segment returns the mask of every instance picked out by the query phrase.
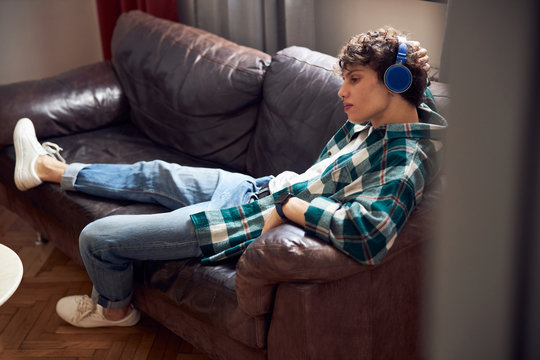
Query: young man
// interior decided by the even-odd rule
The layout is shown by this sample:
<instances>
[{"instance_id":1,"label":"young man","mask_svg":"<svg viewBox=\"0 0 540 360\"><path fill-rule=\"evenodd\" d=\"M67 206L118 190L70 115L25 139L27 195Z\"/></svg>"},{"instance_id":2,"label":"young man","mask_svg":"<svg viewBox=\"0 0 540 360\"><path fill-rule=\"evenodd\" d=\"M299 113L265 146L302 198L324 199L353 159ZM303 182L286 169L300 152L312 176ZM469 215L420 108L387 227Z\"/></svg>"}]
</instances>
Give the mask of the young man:
<instances>
[{"instance_id":1,"label":"young man","mask_svg":"<svg viewBox=\"0 0 540 360\"><path fill-rule=\"evenodd\" d=\"M60 183L63 189L80 191L98 196L162 204L172 210L165 214L111 216L97 220L85 227L80 236L80 249L85 266L94 285L92 296L72 296L61 299L57 305L57 314L74 326L86 327L135 325L139 318L139 312L131 306L132 286L132 262L136 260L160 260L202 257L204 264L240 254L247 245L263 233L288 221L303 227L308 234L315 236L365 264L379 263L392 245L399 231L422 196L424 186L438 173L442 134L446 126L445 120L423 103L428 69L426 51L415 42L408 42L394 29L386 28L353 37L340 53L339 66L344 82L338 93L343 101L348 120L329 142L316 163L302 174L289 172L257 179L241 174L215 169L193 168L157 161L126 165L104 164L65 164L50 156L37 140L31 120L21 119L15 127L14 140L16 155L15 183L20 190L27 190L46 181ZM397 62L406 64L398 67L398 75L392 79L390 67Z\"/></svg>"}]
</instances>

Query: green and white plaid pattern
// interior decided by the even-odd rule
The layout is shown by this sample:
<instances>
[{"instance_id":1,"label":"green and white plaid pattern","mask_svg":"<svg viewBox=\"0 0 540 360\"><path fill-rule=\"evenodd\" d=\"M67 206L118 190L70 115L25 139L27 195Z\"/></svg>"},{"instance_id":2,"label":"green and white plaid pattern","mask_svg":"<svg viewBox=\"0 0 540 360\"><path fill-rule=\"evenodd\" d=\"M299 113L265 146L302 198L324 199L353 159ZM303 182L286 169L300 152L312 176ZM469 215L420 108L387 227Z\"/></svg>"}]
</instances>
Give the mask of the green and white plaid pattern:
<instances>
[{"instance_id":1,"label":"green and white plaid pattern","mask_svg":"<svg viewBox=\"0 0 540 360\"><path fill-rule=\"evenodd\" d=\"M198 241L205 256L203 263L218 261L240 255L249 244L261 234L265 219L272 211L275 199L284 191L291 191L298 197L309 202L310 206L305 214L306 232L338 248L363 264L378 264L390 248L415 206L421 199L424 188L440 170L442 141L447 124L446 120L423 103L418 109L421 122L408 124L389 124L373 130L359 148L338 158L318 177L282 190L258 201L232 208L203 212L191 215ZM340 150L371 124L359 125L346 122L323 149L318 161L325 159Z\"/></svg>"}]
</instances>

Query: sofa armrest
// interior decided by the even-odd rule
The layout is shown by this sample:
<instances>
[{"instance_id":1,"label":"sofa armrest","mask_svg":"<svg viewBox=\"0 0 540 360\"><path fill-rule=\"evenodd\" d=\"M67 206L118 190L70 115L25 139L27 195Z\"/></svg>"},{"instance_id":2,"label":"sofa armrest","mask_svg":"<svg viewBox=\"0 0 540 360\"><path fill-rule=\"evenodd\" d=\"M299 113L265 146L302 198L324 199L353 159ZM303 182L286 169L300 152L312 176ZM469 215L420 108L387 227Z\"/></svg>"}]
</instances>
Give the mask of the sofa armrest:
<instances>
[{"instance_id":1,"label":"sofa armrest","mask_svg":"<svg viewBox=\"0 0 540 360\"><path fill-rule=\"evenodd\" d=\"M247 313L253 316L263 315L271 311L276 285L283 282L303 282L318 283L334 281L370 269L362 265L335 248L315 238L306 235L303 229L293 225L285 224L266 233L248 247L238 262L236 272L236 289L239 306Z\"/></svg>"},{"instance_id":2,"label":"sofa armrest","mask_svg":"<svg viewBox=\"0 0 540 360\"><path fill-rule=\"evenodd\" d=\"M113 123L122 121L129 112L129 106L110 62L101 62L81 67L52 77L39 80L14 83L0 86L0 147L12 143L12 131L19 118L27 117L33 120L38 138L44 138L65 135L97 128Z\"/></svg>"},{"instance_id":3,"label":"sofa armrest","mask_svg":"<svg viewBox=\"0 0 540 360\"><path fill-rule=\"evenodd\" d=\"M274 302L274 294L279 283L324 283L346 278L360 273L378 270L390 262L407 261L401 257L412 258L421 253L424 247L422 245L431 238L436 220L436 204L440 196L441 183L439 179L424 194L423 199L412 214L396 240L393 246L380 264L372 266L362 265L335 248L315 238L306 236L304 230L294 225L286 224L271 230L252 243L248 247L238 262L236 272L236 288L237 298L240 308L252 316L257 316L269 313Z\"/></svg>"}]
</instances>

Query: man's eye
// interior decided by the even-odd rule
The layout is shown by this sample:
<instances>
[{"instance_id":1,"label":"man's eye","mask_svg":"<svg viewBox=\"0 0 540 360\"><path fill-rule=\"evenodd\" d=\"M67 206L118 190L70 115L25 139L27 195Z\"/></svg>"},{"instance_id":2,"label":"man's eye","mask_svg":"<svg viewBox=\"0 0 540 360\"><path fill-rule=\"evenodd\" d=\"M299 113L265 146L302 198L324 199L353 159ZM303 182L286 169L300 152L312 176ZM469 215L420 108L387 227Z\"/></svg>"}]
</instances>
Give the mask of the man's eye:
<instances>
[{"instance_id":1,"label":"man's eye","mask_svg":"<svg viewBox=\"0 0 540 360\"><path fill-rule=\"evenodd\" d=\"M351 83L355 83L359 81L361 79L354 77L352 78L350 78Z\"/></svg>"}]
</instances>

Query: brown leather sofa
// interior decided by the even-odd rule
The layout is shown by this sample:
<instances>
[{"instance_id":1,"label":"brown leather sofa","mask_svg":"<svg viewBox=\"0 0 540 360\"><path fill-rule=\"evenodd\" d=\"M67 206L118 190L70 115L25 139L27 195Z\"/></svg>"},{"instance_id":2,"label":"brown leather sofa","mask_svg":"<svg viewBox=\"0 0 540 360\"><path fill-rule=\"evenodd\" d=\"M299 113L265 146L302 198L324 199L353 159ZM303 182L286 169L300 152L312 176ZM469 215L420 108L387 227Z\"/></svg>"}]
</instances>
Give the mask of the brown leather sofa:
<instances>
[{"instance_id":1,"label":"brown leather sofa","mask_svg":"<svg viewBox=\"0 0 540 360\"><path fill-rule=\"evenodd\" d=\"M289 47L272 56L253 49L240 46L201 30L155 18L140 12L131 12L120 17L112 39L113 61L94 64L46 79L0 86L0 200L2 205L18 214L67 255L80 262L77 237L84 226L95 219L114 214L163 212L158 206L101 199L73 192L62 192L57 185L45 184L26 192L19 192L13 183L14 155L12 132L16 121L23 116L31 118L41 139L59 143L67 161L122 163L158 159L188 165L218 167L259 176L278 173L284 170L303 171L313 162L328 139L347 120L337 94L341 80L332 73L336 58L300 47ZM201 266L199 259L137 263L135 304L141 310L216 359L414 359L419 357L420 310L425 244L429 239L437 190L430 189L381 265L373 266L361 265L330 246L307 236L301 228L291 225L282 226L256 240L238 260L211 266ZM431 88L443 115L448 102L445 85L433 82Z\"/></svg>"}]
</instances>

